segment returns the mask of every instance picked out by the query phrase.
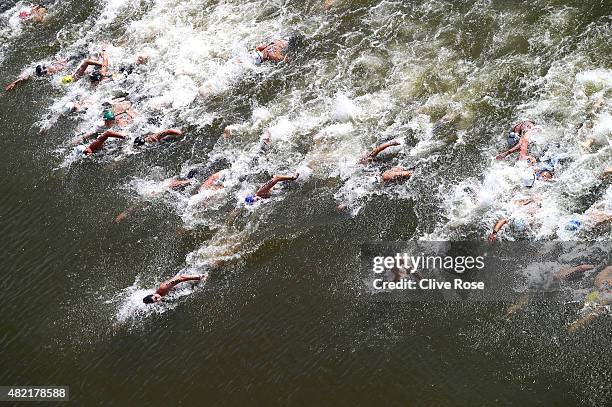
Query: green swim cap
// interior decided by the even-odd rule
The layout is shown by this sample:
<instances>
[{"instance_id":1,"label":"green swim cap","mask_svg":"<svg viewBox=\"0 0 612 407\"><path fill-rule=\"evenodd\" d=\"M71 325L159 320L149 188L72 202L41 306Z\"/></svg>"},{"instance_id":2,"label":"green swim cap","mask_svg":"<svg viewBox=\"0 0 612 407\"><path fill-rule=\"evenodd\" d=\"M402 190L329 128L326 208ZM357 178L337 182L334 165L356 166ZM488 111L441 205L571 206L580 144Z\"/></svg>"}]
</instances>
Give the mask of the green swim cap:
<instances>
[{"instance_id":1,"label":"green swim cap","mask_svg":"<svg viewBox=\"0 0 612 407\"><path fill-rule=\"evenodd\" d=\"M62 77L60 82L64 85L69 84L73 82L73 78L72 75L67 75L63 77Z\"/></svg>"},{"instance_id":2,"label":"green swim cap","mask_svg":"<svg viewBox=\"0 0 612 407\"><path fill-rule=\"evenodd\" d=\"M103 119L106 121L114 120L115 119L115 115L112 109L105 109L103 112Z\"/></svg>"}]
</instances>

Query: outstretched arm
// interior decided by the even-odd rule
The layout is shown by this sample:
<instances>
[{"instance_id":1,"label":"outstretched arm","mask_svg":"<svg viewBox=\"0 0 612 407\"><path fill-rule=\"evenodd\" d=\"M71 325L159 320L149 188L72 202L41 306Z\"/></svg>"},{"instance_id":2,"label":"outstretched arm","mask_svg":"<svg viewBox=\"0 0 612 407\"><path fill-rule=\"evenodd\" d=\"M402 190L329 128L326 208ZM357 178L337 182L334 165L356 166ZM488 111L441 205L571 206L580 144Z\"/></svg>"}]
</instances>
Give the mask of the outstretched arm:
<instances>
[{"instance_id":1,"label":"outstretched arm","mask_svg":"<svg viewBox=\"0 0 612 407\"><path fill-rule=\"evenodd\" d=\"M5 89L7 92L13 90L16 86L17 85L28 80L30 77L30 75L28 74L22 74L14 81L7 85Z\"/></svg>"},{"instance_id":2,"label":"outstretched arm","mask_svg":"<svg viewBox=\"0 0 612 407\"><path fill-rule=\"evenodd\" d=\"M498 220L494 227L493 231L491 233L488 237L489 242L493 242L495 241L497 237L497 233L504 227L504 225L508 223L508 219L504 218Z\"/></svg>"},{"instance_id":3,"label":"outstretched arm","mask_svg":"<svg viewBox=\"0 0 612 407\"><path fill-rule=\"evenodd\" d=\"M508 150L497 155L495 159L499 160L503 159L509 155L514 153L520 150L521 146L519 142L518 144L517 144Z\"/></svg>"},{"instance_id":4,"label":"outstretched arm","mask_svg":"<svg viewBox=\"0 0 612 407\"><path fill-rule=\"evenodd\" d=\"M390 182L398 180L404 178L408 178L412 176L413 172L409 170L402 167L396 167L384 172L382 175L382 182Z\"/></svg>"},{"instance_id":5,"label":"outstretched arm","mask_svg":"<svg viewBox=\"0 0 612 407\"><path fill-rule=\"evenodd\" d=\"M174 285L178 284L182 282L193 281L198 281L202 279L204 275L180 275L176 277L174 277L171 281L172 285Z\"/></svg>"},{"instance_id":6,"label":"outstretched arm","mask_svg":"<svg viewBox=\"0 0 612 407\"><path fill-rule=\"evenodd\" d=\"M390 142L384 143L373 149L371 153L370 153L359 161L359 163L365 163L374 160L381 152L390 147L395 146L399 146L400 144L399 142L394 140Z\"/></svg>"},{"instance_id":7,"label":"outstretched arm","mask_svg":"<svg viewBox=\"0 0 612 407\"><path fill-rule=\"evenodd\" d=\"M267 197L270 191L278 182L285 181L292 181L297 179L300 173L297 173L292 176L280 176L276 175L270 180L261 186L257 191L255 195L261 197Z\"/></svg>"},{"instance_id":8,"label":"outstretched arm","mask_svg":"<svg viewBox=\"0 0 612 407\"><path fill-rule=\"evenodd\" d=\"M116 131L108 130L101 135L88 146L84 152L88 156L101 149L106 141L109 137L114 138L118 138L125 139L128 137Z\"/></svg>"},{"instance_id":9,"label":"outstretched arm","mask_svg":"<svg viewBox=\"0 0 612 407\"><path fill-rule=\"evenodd\" d=\"M102 58L101 67L100 71L102 75L107 75L108 73L109 58L108 53L104 48L101 53L102 54Z\"/></svg>"},{"instance_id":10,"label":"outstretched arm","mask_svg":"<svg viewBox=\"0 0 612 407\"><path fill-rule=\"evenodd\" d=\"M169 136L180 136L183 134L181 130L175 129L168 129L157 133L152 134L146 137L145 140L147 142L152 143L161 141L165 139Z\"/></svg>"},{"instance_id":11,"label":"outstretched arm","mask_svg":"<svg viewBox=\"0 0 612 407\"><path fill-rule=\"evenodd\" d=\"M85 73L86 69L90 66L97 66L102 67L103 63L99 61L91 59L86 59L81 62L81 63L77 69L73 74L72 76L74 81L75 81L81 78Z\"/></svg>"},{"instance_id":12,"label":"outstretched arm","mask_svg":"<svg viewBox=\"0 0 612 407\"><path fill-rule=\"evenodd\" d=\"M585 272L594 268L594 265L590 265L584 264L586 265L581 265L573 267L566 267L561 269L553 275L557 279L566 281L581 278Z\"/></svg>"}]
</instances>

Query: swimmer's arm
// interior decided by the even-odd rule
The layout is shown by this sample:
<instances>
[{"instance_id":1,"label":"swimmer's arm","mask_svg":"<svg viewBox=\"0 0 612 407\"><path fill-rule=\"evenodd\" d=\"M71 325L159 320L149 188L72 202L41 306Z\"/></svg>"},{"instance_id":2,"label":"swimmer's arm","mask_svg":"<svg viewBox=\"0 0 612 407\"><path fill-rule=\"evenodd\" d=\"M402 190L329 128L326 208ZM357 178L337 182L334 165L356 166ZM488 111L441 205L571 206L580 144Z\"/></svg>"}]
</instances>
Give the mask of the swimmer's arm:
<instances>
[{"instance_id":1,"label":"swimmer's arm","mask_svg":"<svg viewBox=\"0 0 612 407\"><path fill-rule=\"evenodd\" d=\"M101 73L105 76L108 72L109 58L108 53L104 48L102 51L102 62L100 66L101 66Z\"/></svg>"},{"instance_id":2,"label":"swimmer's arm","mask_svg":"<svg viewBox=\"0 0 612 407\"><path fill-rule=\"evenodd\" d=\"M173 179L168 182L168 188L175 190L178 190L184 187L192 184L193 180L189 179Z\"/></svg>"},{"instance_id":3,"label":"swimmer's arm","mask_svg":"<svg viewBox=\"0 0 612 407\"><path fill-rule=\"evenodd\" d=\"M95 137L96 135L96 133L94 132L90 132L75 140L75 144L79 144L82 142L87 141Z\"/></svg>"},{"instance_id":4,"label":"swimmer's arm","mask_svg":"<svg viewBox=\"0 0 612 407\"><path fill-rule=\"evenodd\" d=\"M493 242L496 240L497 234L508 222L508 219L504 218L503 218L499 220L498 220L494 227L493 231L491 233L488 238L489 242Z\"/></svg>"},{"instance_id":5,"label":"swimmer's arm","mask_svg":"<svg viewBox=\"0 0 612 407\"><path fill-rule=\"evenodd\" d=\"M392 141L380 145L373 150L372 151L372 152L359 162L365 163L364 162L370 161L376 158L381 152L390 147L399 145L401 144L397 141Z\"/></svg>"},{"instance_id":6,"label":"swimmer's arm","mask_svg":"<svg viewBox=\"0 0 612 407\"><path fill-rule=\"evenodd\" d=\"M146 137L145 140L148 142L158 142L163 140L167 137L170 136L180 136L183 134L181 130L175 129L169 129L156 133Z\"/></svg>"},{"instance_id":7,"label":"swimmer's arm","mask_svg":"<svg viewBox=\"0 0 612 407\"><path fill-rule=\"evenodd\" d=\"M259 44L256 48L257 51L262 51L269 45L265 43L260 43L262 44Z\"/></svg>"},{"instance_id":8,"label":"swimmer's arm","mask_svg":"<svg viewBox=\"0 0 612 407\"><path fill-rule=\"evenodd\" d=\"M554 275L555 278L561 280L567 280L582 277L583 273L594 268L594 265L589 265L586 264L578 266L562 268L557 272Z\"/></svg>"},{"instance_id":9,"label":"swimmer's arm","mask_svg":"<svg viewBox=\"0 0 612 407\"><path fill-rule=\"evenodd\" d=\"M508 156L509 155L514 153L520 150L521 146L520 143L510 149L497 155L496 158L496 159L500 160Z\"/></svg>"},{"instance_id":10,"label":"swimmer's arm","mask_svg":"<svg viewBox=\"0 0 612 407\"><path fill-rule=\"evenodd\" d=\"M612 167L609 167L604 170L603 175L604 177L608 176L612 174Z\"/></svg>"},{"instance_id":11,"label":"swimmer's arm","mask_svg":"<svg viewBox=\"0 0 612 407\"><path fill-rule=\"evenodd\" d=\"M271 179L259 188L255 194L255 196L259 196L262 197L267 195L270 191L278 182L285 181L292 181L297 179L299 175L298 172L292 176L284 176L276 175Z\"/></svg>"},{"instance_id":12,"label":"swimmer's arm","mask_svg":"<svg viewBox=\"0 0 612 407\"><path fill-rule=\"evenodd\" d=\"M172 279L171 282L172 285L176 285L183 282L192 281L198 281L202 279L204 275L181 275Z\"/></svg>"},{"instance_id":13,"label":"swimmer's arm","mask_svg":"<svg viewBox=\"0 0 612 407\"><path fill-rule=\"evenodd\" d=\"M5 90L8 91L10 91L14 89L16 85L17 85L28 80L31 76L28 74L22 74L14 81L6 86Z\"/></svg>"},{"instance_id":14,"label":"swimmer's arm","mask_svg":"<svg viewBox=\"0 0 612 407\"><path fill-rule=\"evenodd\" d=\"M110 137L113 138L117 138L126 139L127 137L127 136L121 133L112 130L108 130L104 132L101 137L105 137L106 138Z\"/></svg>"}]
</instances>

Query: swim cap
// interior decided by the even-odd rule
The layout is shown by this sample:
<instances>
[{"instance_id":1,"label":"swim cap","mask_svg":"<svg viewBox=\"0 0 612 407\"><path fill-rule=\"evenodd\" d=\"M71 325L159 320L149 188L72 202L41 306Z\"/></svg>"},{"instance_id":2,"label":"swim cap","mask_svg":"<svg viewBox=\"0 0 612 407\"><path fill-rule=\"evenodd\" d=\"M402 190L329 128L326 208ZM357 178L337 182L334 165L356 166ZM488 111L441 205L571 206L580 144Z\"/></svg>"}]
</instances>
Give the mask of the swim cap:
<instances>
[{"instance_id":1,"label":"swim cap","mask_svg":"<svg viewBox=\"0 0 612 407\"><path fill-rule=\"evenodd\" d=\"M255 196L253 195L248 195L245 199L245 201L247 205L251 205L255 203Z\"/></svg>"},{"instance_id":2,"label":"swim cap","mask_svg":"<svg viewBox=\"0 0 612 407\"><path fill-rule=\"evenodd\" d=\"M25 19L29 17L31 13L27 10L23 10L19 13L19 17L23 19Z\"/></svg>"},{"instance_id":3,"label":"swim cap","mask_svg":"<svg viewBox=\"0 0 612 407\"><path fill-rule=\"evenodd\" d=\"M35 69L37 77L38 76L42 76L47 74L48 73L46 67L47 66L41 65L37 65Z\"/></svg>"},{"instance_id":4,"label":"swim cap","mask_svg":"<svg viewBox=\"0 0 612 407\"><path fill-rule=\"evenodd\" d=\"M529 177L527 177L523 178L523 185L528 188L534 187L533 186L535 182L535 175L533 174Z\"/></svg>"},{"instance_id":5,"label":"swim cap","mask_svg":"<svg viewBox=\"0 0 612 407\"><path fill-rule=\"evenodd\" d=\"M575 218L572 218L568 223L565 228L570 231L574 231L578 230L581 226L581 222L579 219Z\"/></svg>"},{"instance_id":6,"label":"swim cap","mask_svg":"<svg viewBox=\"0 0 612 407\"><path fill-rule=\"evenodd\" d=\"M91 82L97 82L101 81L103 77L100 71L99 70L95 70L97 71L92 72L89 76Z\"/></svg>"},{"instance_id":7,"label":"swim cap","mask_svg":"<svg viewBox=\"0 0 612 407\"><path fill-rule=\"evenodd\" d=\"M141 146L145 144L145 141L143 137L141 136L139 136L135 138L133 143L135 147L136 146Z\"/></svg>"},{"instance_id":8,"label":"swim cap","mask_svg":"<svg viewBox=\"0 0 612 407\"><path fill-rule=\"evenodd\" d=\"M261 65L264 59L263 55L260 51L256 51L251 53L251 57L255 65Z\"/></svg>"},{"instance_id":9,"label":"swim cap","mask_svg":"<svg viewBox=\"0 0 612 407\"><path fill-rule=\"evenodd\" d=\"M524 231L526 228L527 224L524 218L515 218L513 221L513 225L516 230L520 232Z\"/></svg>"},{"instance_id":10,"label":"swim cap","mask_svg":"<svg viewBox=\"0 0 612 407\"><path fill-rule=\"evenodd\" d=\"M115 115L112 109L105 109L103 112L103 119L106 121L110 121L115 119Z\"/></svg>"},{"instance_id":11,"label":"swim cap","mask_svg":"<svg viewBox=\"0 0 612 407\"><path fill-rule=\"evenodd\" d=\"M535 176L538 178L540 178L543 172L550 172L551 174L554 172L554 168L552 165L548 164L544 164L540 166L540 168L536 171Z\"/></svg>"},{"instance_id":12,"label":"swim cap","mask_svg":"<svg viewBox=\"0 0 612 407\"><path fill-rule=\"evenodd\" d=\"M80 146L76 146L73 150L73 155L77 157L83 155L85 151L87 148L87 146L83 145L78 145Z\"/></svg>"},{"instance_id":13,"label":"swim cap","mask_svg":"<svg viewBox=\"0 0 612 407\"><path fill-rule=\"evenodd\" d=\"M61 84L65 85L69 84L73 82L73 78L72 75L67 75L63 77L62 76L60 83L61 81Z\"/></svg>"},{"instance_id":14,"label":"swim cap","mask_svg":"<svg viewBox=\"0 0 612 407\"><path fill-rule=\"evenodd\" d=\"M509 148L514 146L518 143L520 139L520 135L518 133L511 131L508 136L507 140Z\"/></svg>"}]
</instances>

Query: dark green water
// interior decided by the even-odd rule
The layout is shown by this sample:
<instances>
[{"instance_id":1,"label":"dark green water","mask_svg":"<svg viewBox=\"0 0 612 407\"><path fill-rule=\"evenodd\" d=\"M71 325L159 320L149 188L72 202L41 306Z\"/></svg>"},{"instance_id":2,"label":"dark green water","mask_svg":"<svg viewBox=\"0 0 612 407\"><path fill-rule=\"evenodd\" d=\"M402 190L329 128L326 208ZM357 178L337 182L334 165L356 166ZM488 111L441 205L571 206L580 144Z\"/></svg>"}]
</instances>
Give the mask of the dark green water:
<instances>
[{"instance_id":1,"label":"dark green water","mask_svg":"<svg viewBox=\"0 0 612 407\"><path fill-rule=\"evenodd\" d=\"M407 240L435 230L441 217L440 197L432 187L442 178L455 183L459 171L444 178L452 167L471 177L487 166L486 147L498 148L497 135L516 114L522 102L548 100L557 90L544 90L536 85L554 63L568 59L577 70L610 69L610 2L448 2L386 3L342 2L325 12L318 2L267 5L257 17L272 24L293 24L313 37L305 50L308 57L321 59L320 65L309 66L304 59L261 78L270 92L251 93L250 77L228 87L234 103L213 99L204 108L196 101L172 114L186 120L193 135L183 143L114 161L106 157L58 169L64 157L56 149L65 147L77 123L62 119L48 135L40 135L36 125L63 91L40 80L0 96L0 233L2 289L0 300L0 385L69 385L72 405L384 405L438 406L509 405L607 405L612 398L612 322L608 315L574 334L567 333L566 323L576 318L576 309L532 306L512 320L504 318L505 304L420 304L377 301L363 290L358 269L360 244L369 240ZM162 167L165 175L180 173L183 163L206 160L224 126L245 120L252 112L251 98L274 112L312 110L329 88L330 95L340 88L357 97L389 89L390 114L367 113L356 131L355 144L368 147L377 140L376 129L387 126L419 139L400 124L414 109L439 95L443 101L433 107L432 120L438 120L449 104L458 103L465 114L457 128L467 131L468 144L450 150L401 198L373 192L355 217L335 212L337 184L315 177L287 191L287 198L262 209L248 233L239 259L216 271L196 291L163 312L136 316L113 330L126 286L151 287L185 267L185 257L214 240L218 229L184 224L180 211L165 203L149 206L127 222L113 224L116 215L137 200L128 184L135 178L146 178L152 166ZM78 23L98 20L96 3L60 1L50 22L42 27L26 27L20 35L2 37L4 58L0 64L0 82L6 83L31 61L49 57L77 40ZM91 38L99 42L120 37L129 23L161 4L143 3ZM374 66L342 68L354 47L393 61L394 68ZM575 104L570 103L557 114L541 113L552 125L573 127ZM501 13L509 13L525 25L499 42ZM302 157L305 143L277 153L282 165L269 170L291 169L290 158ZM540 64L505 70L503 61L537 58L542 57ZM170 4L204 27L213 23L180 7L188 1ZM189 121L205 109L218 113L211 122ZM414 72L396 61L403 52L413 65ZM465 228L465 236L475 237L480 229L476 224ZM310 89L314 77L325 74L328 81ZM235 17L237 33L250 17ZM552 36L547 44L537 42L540 31ZM224 3L209 2L202 7L217 11ZM453 56L442 57L441 45L450 49ZM473 64L465 72L457 61Z\"/></svg>"}]
</instances>

